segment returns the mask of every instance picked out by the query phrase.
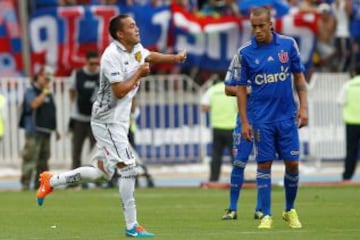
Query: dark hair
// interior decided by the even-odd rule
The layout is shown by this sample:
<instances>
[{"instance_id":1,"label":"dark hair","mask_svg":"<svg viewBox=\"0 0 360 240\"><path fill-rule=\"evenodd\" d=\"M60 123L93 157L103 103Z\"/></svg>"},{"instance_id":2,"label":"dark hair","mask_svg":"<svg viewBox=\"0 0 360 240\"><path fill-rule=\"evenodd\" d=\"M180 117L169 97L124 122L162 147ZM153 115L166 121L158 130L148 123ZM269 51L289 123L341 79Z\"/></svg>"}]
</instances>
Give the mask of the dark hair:
<instances>
[{"instance_id":1,"label":"dark hair","mask_svg":"<svg viewBox=\"0 0 360 240\"><path fill-rule=\"evenodd\" d=\"M266 14L268 18L269 21L271 21L271 7L266 6L262 6L260 7L256 7L252 8L250 12L250 16L258 16L264 14Z\"/></svg>"},{"instance_id":2,"label":"dark hair","mask_svg":"<svg viewBox=\"0 0 360 240\"><path fill-rule=\"evenodd\" d=\"M91 50L89 51L87 51L86 54L86 59L95 58L97 58L99 55L97 51Z\"/></svg>"},{"instance_id":3,"label":"dark hair","mask_svg":"<svg viewBox=\"0 0 360 240\"><path fill-rule=\"evenodd\" d=\"M37 81L39 77L42 73L44 70L45 72L45 66L44 66L40 67L40 68L34 75L32 79L33 82L37 82Z\"/></svg>"},{"instance_id":4,"label":"dark hair","mask_svg":"<svg viewBox=\"0 0 360 240\"><path fill-rule=\"evenodd\" d=\"M111 19L109 25L109 32L113 39L117 39L116 32L119 30L123 30L123 25L122 20L131 16L127 15L128 14L119 14L119 15Z\"/></svg>"}]
</instances>

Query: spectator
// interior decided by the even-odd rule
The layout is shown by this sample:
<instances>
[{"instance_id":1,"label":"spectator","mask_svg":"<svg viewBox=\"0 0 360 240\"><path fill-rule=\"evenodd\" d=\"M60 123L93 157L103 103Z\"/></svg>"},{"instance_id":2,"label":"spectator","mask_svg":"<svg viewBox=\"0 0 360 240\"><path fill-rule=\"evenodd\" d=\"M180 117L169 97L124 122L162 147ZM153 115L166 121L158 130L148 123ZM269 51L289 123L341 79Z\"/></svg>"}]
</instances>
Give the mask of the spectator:
<instances>
[{"instance_id":1,"label":"spectator","mask_svg":"<svg viewBox=\"0 0 360 240\"><path fill-rule=\"evenodd\" d=\"M70 130L72 134L72 169L77 168L81 166L81 157L85 140L89 138L90 146L90 150L93 148L96 142L92 132L90 124L92 104L93 104L99 85L99 57L97 51L88 51L86 54L86 62L84 67L80 69L74 70L70 80L70 99L73 108L72 110L70 122ZM82 186L86 189L86 184Z\"/></svg>"},{"instance_id":2,"label":"spectator","mask_svg":"<svg viewBox=\"0 0 360 240\"><path fill-rule=\"evenodd\" d=\"M100 2L100 4L107 5L117 5L118 4L118 0L99 0Z\"/></svg>"},{"instance_id":3,"label":"spectator","mask_svg":"<svg viewBox=\"0 0 360 240\"><path fill-rule=\"evenodd\" d=\"M38 182L39 176L41 172L49 169L48 165L48 161L50 157L50 137L52 132L56 130L56 138L59 140L60 136L56 129L56 108L52 93L51 94L50 84L53 77L53 72L51 68L43 66L34 77L30 87L26 90L23 103L19 126L25 130L25 145L23 151L23 158L21 179L22 189L26 190L30 189L30 184L34 170L35 171L34 184L34 189L37 189L39 185Z\"/></svg>"},{"instance_id":4,"label":"spectator","mask_svg":"<svg viewBox=\"0 0 360 240\"><path fill-rule=\"evenodd\" d=\"M61 6L72 6L77 5L77 1L75 0L58 0L58 5Z\"/></svg>"},{"instance_id":5,"label":"spectator","mask_svg":"<svg viewBox=\"0 0 360 240\"><path fill-rule=\"evenodd\" d=\"M330 5L325 3L321 3L318 8L318 12L320 13L320 17L318 22L319 26L318 28L319 30L317 37L317 48L316 50L318 54L319 58L318 66L318 70L328 72L334 70L333 63L336 52L334 46L334 36L336 28L336 20L333 14L332 14Z\"/></svg>"},{"instance_id":6,"label":"spectator","mask_svg":"<svg viewBox=\"0 0 360 240\"><path fill-rule=\"evenodd\" d=\"M223 81L218 81L206 91L201 100L201 111L210 113L210 123L212 130L212 152L210 166L210 171L209 182L218 182L220 177L223 154L225 149L228 149L230 153L232 149L233 145L233 138L232 134L235 127L235 121L237 112L236 101L233 97L227 97L224 91L225 86ZM233 156L234 155L230 154L232 163L233 161Z\"/></svg>"},{"instance_id":7,"label":"spectator","mask_svg":"<svg viewBox=\"0 0 360 240\"><path fill-rule=\"evenodd\" d=\"M127 0L125 1L127 6L141 6L148 5L154 7L154 8L162 6L166 4L166 1L162 0Z\"/></svg>"},{"instance_id":8,"label":"spectator","mask_svg":"<svg viewBox=\"0 0 360 240\"><path fill-rule=\"evenodd\" d=\"M186 10L191 13L196 14L198 10L197 1L195 0L172 0L172 3L177 4L181 6Z\"/></svg>"},{"instance_id":9,"label":"spectator","mask_svg":"<svg viewBox=\"0 0 360 240\"><path fill-rule=\"evenodd\" d=\"M350 8L349 6L350 25L350 33L352 41L352 61L351 65L354 66L358 63L360 62L360 0L347 0L350 2L351 6Z\"/></svg>"},{"instance_id":10,"label":"spectator","mask_svg":"<svg viewBox=\"0 0 360 240\"><path fill-rule=\"evenodd\" d=\"M346 155L344 165L344 171L341 178L345 181L351 180L355 172L360 148L360 104L359 106L360 98L360 63L357 63L354 69L354 75L352 79L344 84L343 88L342 88L338 97L338 103L343 106L343 119L345 123L346 131Z\"/></svg>"},{"instance_id":11,"label":"spectator","mask_svg":"<svg viewBox=\"0 0 360 240\"><path fill-rule=\"evenodd\" d=\"M316 0L305 0L301 1L298 1L298 7L299 11L308 12L317 12L317 5Z\"/></svg>"},{"instance_id":12,"label":"spectator","mask_svg":"<svg viewBox=\"0 0 360 240\"><path fill-rule=\"evenodd\" d=\"M348 0L335 0L332 4L332 10L336 19L336 21L335 42L336 55L335 59L336 65L336 71L342 72L349 71L351 56L351 44L349 26L349 17L347 11L351 6Z\"/></svg>"}]
</instances>

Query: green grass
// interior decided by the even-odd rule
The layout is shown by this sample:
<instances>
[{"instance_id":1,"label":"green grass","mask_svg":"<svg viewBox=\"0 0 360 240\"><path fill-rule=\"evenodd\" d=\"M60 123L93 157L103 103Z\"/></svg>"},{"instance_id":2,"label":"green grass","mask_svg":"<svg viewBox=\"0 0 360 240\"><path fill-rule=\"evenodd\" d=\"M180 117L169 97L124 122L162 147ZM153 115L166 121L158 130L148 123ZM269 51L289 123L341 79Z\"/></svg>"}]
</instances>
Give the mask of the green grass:
<instances>
[{"instance_id":1,"label":"green grass","mask_svg":"<svg viewBox=\"0 0 360 240\"><path fill-rule=\"evenodd\" d=\"M145 189L138 189L136 195L139 221L149 230L157 234L155 239L178 240L241 240L252 239L281 240L312 239L316 240L347 239L359 239L360 231L359 225L360 213L359 207L360 199L360 188L355 186L345 187L301 187L297 202L297 209L303 224L303 229L297 230L289 229L281 217L283 206L283 188L274 188L272 195L273 229L269 230L257 230L258 221L253 220L255 189L245 189L242 193L239 206L239 218L235 221L220 221L228 202L228 190L210 189L169 189L165 188ZM84 191L68 190L57 190L46 199L43 207L37 207L34 192L0 192L0 240L75 240L80 239L93 240L124 239L124 221L117 189L97 189Z\"/></svg>"}]
</instances>

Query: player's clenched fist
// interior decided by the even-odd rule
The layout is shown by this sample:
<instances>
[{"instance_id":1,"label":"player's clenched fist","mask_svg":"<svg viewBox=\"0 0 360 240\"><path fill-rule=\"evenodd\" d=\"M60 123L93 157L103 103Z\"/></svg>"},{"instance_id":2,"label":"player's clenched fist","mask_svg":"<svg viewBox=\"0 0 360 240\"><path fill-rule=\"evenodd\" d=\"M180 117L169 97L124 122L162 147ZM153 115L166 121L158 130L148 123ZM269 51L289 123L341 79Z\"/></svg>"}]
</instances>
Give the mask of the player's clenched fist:
<instances>
[{"instance_id":1,"label":"player's clenched fist","mask_svg":"<svg viewBox=\"0 0 360 240\"><path fill-rule=\"evenodd\" d=\"M141 77L145 77L149 75L150 73L150 67L149 63L145 63L141 65L140 65L138 69L139 72Z\"/></svg>"},{"instance_id":2,"label":"player's clenched fist","mask_svg":"<svg viewBox=\"0 0 360 240\"><path fill-rule=\"evenodd\" d=\"M186 58L187 58L187 54L185 50L182 50L184 51L179 51L181 52L177 53L176 57L176 61L179 63L181 63L185 62Z\"/></svg>"}]
</instances>

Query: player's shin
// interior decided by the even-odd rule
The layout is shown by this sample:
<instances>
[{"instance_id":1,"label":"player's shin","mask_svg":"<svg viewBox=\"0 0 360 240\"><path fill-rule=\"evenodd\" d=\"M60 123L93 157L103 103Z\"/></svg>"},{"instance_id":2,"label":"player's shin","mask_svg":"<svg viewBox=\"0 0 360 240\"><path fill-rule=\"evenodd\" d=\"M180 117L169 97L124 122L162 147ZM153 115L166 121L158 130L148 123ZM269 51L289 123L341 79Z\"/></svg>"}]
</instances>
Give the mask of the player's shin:
<instances>
[{"instance_id":1,"label":"player's shin","mask_svg":"<svg viewBox=\"0 0 360 240\"><path fill-rule=\"evenodd\" d=\"M124 215L127 229L131 229L137 224L137 218L136 205L134 196L135 186L135 182L137 174L137 168L135 164L134 165L130 165L123 168L119 169L119 173L121 176L118 181L120 182L118 183L120 195L122 202L124 211Z\"/></svg>"},{"instance_id":2,"label":"player's shin","mask_svg":"<svg viewBox=\"0 0 360 240\"><path fill-rule=\"evenodd\" d=\"M286 202L286 211L289 211L294 208L294 203L296 198L298 187L299 178L299 174L298 172L292 173L288 171L285 172L284 181L285 192Z\"/></svg>"},{"instance_id":3,"label":"player's shin","mask_svg":"<svg viewBox=\"0 0 360 240\"><path fill-rule=\"evenodd\" d=\"M55 175L50 179L50 184L53 188L54 187L65 185L69 185L81 183L86 182L94 182L104 178L104 173L100 170L94 167L88 166L85 167L81 167L61 174Z\"/></svg>"},{"instance_id":4,"label":"player's shin","mask_svg":"<svg viewBox=\"0 0 360 240\"><path fill-rule=\"evenodd\" d=\"M243 183L244 175L244 169L246 165L246 162L238 161L240 160L236 160L235 159L233 168L231 174L230 196L230 204L229 209L235 211L237 210L237 206L238 200Z\"/></svg>"},{"instance_id":5,"label":"player's shin","mask_svg":"<svg viewBox=\"0 0 360 240\"><path fill-rule=\"evenodd\" d=\"M260 199L262 207L262 211L265 217L266 214L267 215L271 216L271 207L270 209L271 203L271 170L265 169L258 169L256 178L258 191L258 195L259 195L261 199Z\"/></svg>"}]
</instances>

